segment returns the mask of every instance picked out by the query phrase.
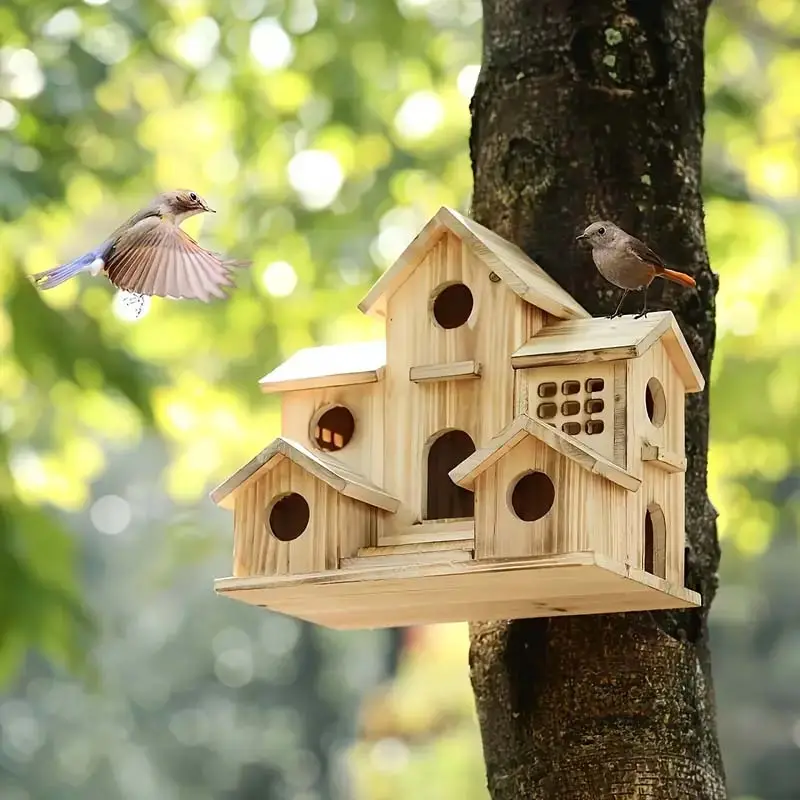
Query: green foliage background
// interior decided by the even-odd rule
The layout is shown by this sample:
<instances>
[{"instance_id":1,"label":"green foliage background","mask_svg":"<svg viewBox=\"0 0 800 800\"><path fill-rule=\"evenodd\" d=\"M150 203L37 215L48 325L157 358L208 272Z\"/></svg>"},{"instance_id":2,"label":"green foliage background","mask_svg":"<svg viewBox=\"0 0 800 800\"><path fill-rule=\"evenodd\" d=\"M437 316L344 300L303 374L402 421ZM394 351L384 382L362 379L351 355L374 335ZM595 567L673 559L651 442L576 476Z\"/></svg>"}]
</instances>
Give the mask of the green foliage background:
<instances>
[{"instance_id":1,"label":"green foliage background","mask_svg":"<svg viewBox=\"0 0 800 800\"><path fill-rule=\"evenodd\" d=\"M389 633L334 634L213 597L211 578L229 573L230 518L212 506L205 493L277 434L278 403L258 392L257 379L300 346L379 337L382 329L355 309L362 293L442 203L467 210L471 183L467 146L470 95L480 60L480 0L87 0L83 2L0 0L0 673L7 691L0 701L0 792L3 798L316 798L485 797L479 738L467 679L464 625L430 629L411 638L391 684L396 637ZM712 613L720 727L733 797L787 800L800 792L800 599L795 587L800 504L800 289L797 233L800 210L800 6L792 0L717 0L707 35L706 226L713 267L721 276L712 394L711 491L723 540L723 586ZM108 284L86 277L40 295L24 277L85 251L156 191L180 185L201 192L220 213L185 225L203 244L255 262L227 303L207 306L156 300L135 320Z\"/></svg>"}]
</instances>

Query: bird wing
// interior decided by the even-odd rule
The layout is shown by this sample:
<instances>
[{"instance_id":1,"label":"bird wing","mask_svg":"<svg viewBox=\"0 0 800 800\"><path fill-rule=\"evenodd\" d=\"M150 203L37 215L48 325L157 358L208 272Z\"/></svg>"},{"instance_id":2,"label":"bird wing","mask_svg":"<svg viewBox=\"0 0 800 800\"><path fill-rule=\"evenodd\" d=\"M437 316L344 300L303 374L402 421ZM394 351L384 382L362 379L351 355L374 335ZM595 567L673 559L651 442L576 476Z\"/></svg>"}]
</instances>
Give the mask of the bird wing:
<instances>
[{"instance_id":1,"label":"bird wing","mask_svg":"<svg viewBox=\"0 0 800 800\"><path fill-rule=\"evenodd\" d=\"M232 267L245 266L250 262L230 260L202 248L187 234L176 225L163 221L158 217L148 217L138 222L119 236L105 259L105 270L112 284L131 293L183 299L197 299L207 302L213 297L225 298L223 287L232 285L231 271Z\"/></svg>"},{"instance_id":2,"label":"bird wing","mask_svg":"<svg viewBox=\"0 0 800 800\"><path fill-rule=\"evenodd\" d=\"M658 271L667 267L662 259L648 246L640 240L632 236L629 236L628 243L631 253L638 259L643 262L654 267Z\"/></svg>"}]
</instances>

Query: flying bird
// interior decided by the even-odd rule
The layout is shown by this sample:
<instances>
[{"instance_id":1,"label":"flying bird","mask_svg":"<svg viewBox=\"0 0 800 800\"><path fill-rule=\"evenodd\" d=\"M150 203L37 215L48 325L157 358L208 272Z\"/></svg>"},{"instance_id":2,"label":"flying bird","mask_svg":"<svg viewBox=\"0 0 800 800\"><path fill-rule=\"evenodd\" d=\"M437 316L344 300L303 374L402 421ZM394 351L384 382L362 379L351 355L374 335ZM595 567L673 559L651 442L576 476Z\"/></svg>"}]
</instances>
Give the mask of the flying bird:
<instances>
[{"instance_id":1,"label":"flying bird","mask_svg":"<svg viewBox=\"0 0 800 800\"><path fill-rule=\"evenodd\" d=\"M598 221L589 225L576 239L586 241L591 245L593 260L598 270L605 279L624 291L616 309L610 316L611 319L618 315L625 298L630 291L644 290L644 298L642 310L635 318L647 315L647 291L654 278L660 277L683 286L694 288L696 284L695 280L688 274L667 268L664 262L653 250L640 240L624 231L610 221Z\"/></svg>"},{"instance_id":2,"label":"flying bird","mask_svg":"<svg viewBox=\"0 0 800 800\"><path fill-rule=\"evenodd\" d=\"M53 288L83 272L88 272L94 276L103 273L113 285L131 294L208 301L213 297L226 298L223 287L234 285L231 274L233 268L249 266L250 262L233 260L204 249L179 227L185 219L203 212L215 213L197 193L187 190L176 190L162 193L120 226L96 248L67 263L30 276L34 283L43 290Z\"/></svg>"}]
</instances>

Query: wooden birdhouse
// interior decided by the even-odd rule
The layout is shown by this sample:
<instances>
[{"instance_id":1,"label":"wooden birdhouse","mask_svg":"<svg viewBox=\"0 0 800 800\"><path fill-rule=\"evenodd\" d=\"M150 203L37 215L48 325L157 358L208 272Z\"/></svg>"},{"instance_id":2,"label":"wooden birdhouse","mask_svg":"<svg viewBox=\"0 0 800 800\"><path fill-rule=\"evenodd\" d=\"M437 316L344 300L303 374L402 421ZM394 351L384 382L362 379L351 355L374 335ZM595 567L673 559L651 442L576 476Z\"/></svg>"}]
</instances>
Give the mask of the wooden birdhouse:
<instances>
[{"instance_id":1,"label":"wooden birdhouse","mask_svg":"<svg viewBox=\"0 0 800 800\"><path fill-rule=\"evenodd\" d=\"M211 493L215 502L233 511L233 576L215 581L217 593L338 629L688 607L701 604L700 595L684 587L684 393L700 391L705 383L671 312L650 312L646 317L594 318L517 247L453 210L442 208L364 298L359 309L385 319L385 341L311 348L297 353L260 380L262 390L282 396L282 435Z\"/></svg>"}]
</instances>

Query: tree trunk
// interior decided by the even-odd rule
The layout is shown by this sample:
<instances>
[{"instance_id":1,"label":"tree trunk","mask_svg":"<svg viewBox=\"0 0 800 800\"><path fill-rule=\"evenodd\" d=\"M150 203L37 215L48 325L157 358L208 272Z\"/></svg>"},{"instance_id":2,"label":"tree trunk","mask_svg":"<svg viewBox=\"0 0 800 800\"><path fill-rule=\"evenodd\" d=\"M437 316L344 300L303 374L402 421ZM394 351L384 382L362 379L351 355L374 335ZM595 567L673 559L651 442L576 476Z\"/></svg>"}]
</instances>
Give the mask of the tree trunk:
<instances>
[{"instance_id":1,"label":"tree trunk","mask_svg":"<svg viewBox=\"0 0 800 800\"><path fill-rule=\"evenodd\" d=\"M700 184L704 102L704 28L709 3L698 0L604 0L573 2L537 0L484 0L484 59L472 106L471 153L475 183L472 216L520 246L595 316L612 312L620 293L597 274L589 254L574 238L591 221L608 218L649 243L671 266L691 272L699 284L696 292L656 281L649 294L650 308L672 308L704 375L708 378L715 336L714 310L717 281L707 262ZM687 585L703 594L703 608L684 612L634 613L475 624L471 626L470 666L483 740L489 790L493 799L725 798L724 774L715 729L714 705L706 619L715 591L719 554L714 510L705 493L709 413L707 391L687 396L686 477ZM623 311L638 309L641 294L630 295Z\"/></svg>"}]
</instances>

